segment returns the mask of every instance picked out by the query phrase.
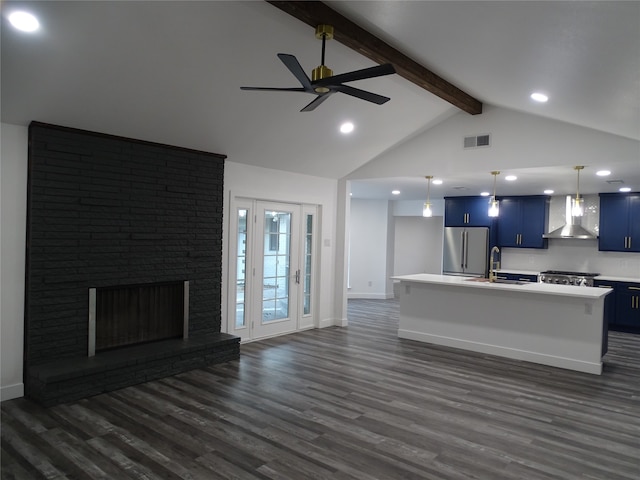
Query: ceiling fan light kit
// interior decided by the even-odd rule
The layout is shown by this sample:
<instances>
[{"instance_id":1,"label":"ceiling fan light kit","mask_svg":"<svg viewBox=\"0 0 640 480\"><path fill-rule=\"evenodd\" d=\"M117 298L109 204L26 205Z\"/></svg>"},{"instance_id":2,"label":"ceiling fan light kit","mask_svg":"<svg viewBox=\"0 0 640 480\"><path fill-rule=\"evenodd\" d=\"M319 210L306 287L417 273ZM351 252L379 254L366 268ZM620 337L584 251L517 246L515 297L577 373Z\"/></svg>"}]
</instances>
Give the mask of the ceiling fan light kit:
<instances>
[{"instance_id":1,"label":"ceiling fan light kit","mask_svg":"<svg viewBox=\"0 0 640 480\"><path fill-rule=\"evenodd\" d=\"M309 93L316 95L315 99L303 108L302 112L312 111L334 93L339 92L379 105L386 103L390 98L343 84L343 83L393 74L395 70L392 64L385 64L333 76L333 71L325 65L325 51L326 41L332 39L334 34L333 26L328 25L317 25L316 30L316 38L321 39L322 43L321 65L312 70L312 77L309 78L294 55L280 53L277 55L284 64L300 83L301 87L286 88L266 87L239 87L243 90L272 91L289 91Z\"/></svg>"}]
</instances>

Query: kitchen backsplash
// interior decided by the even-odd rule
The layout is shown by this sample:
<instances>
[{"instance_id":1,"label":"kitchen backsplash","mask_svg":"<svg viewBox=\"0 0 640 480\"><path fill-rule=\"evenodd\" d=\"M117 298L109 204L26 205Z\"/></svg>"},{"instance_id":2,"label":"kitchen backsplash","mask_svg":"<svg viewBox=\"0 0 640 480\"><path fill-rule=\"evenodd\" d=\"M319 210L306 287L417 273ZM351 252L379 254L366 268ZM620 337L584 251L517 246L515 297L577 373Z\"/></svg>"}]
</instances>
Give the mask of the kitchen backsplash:
<instances>
[{"instance_id":1,"label":"kitchen backsplash","mask_svg":"<svg viewBox=\"0 0 640 480\"><path fill-rule=\"evenodd\" d=\"M529 249L507 248L502 249L501 267L505 269L528 270L538 272L551 269L599 273L603 275L625 277L640 279L640 254L620 252L602 252L598 250L598 240L549 239L548 249Z\"/></svg>"}]
</instances>

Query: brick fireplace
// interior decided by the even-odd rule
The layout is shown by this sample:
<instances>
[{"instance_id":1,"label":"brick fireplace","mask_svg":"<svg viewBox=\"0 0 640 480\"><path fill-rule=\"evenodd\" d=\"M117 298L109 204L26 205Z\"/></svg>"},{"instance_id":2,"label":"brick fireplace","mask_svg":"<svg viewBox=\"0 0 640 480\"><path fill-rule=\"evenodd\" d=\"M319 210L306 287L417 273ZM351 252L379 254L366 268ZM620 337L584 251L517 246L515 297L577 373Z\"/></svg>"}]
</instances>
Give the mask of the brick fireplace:
<instances>
[{"instance_id":1,"label":"brick fireplace","mask_svg":"<svg viewBox=\"0 0 640 480\"><path fill-rule=\"evenodd\" d=\"M26 395L46 405L72 400L239 356L239 338L220 333L221 319L222 217L224 156L176 147L34 122L29 127L29 163L25 327L25 379ZM100 309L114 309L123 330L90 356L90 291L104 293ZM187 312L187 318L181 317L179 328L169 320L170 310ZM140 315L141 326L129 328L142 304L152 311ZM166 288L170 285L178 285L173 294ZM154 286L155 290L145 290L142 286ZM147 328L143 336L137 329ZM189 294L184 298L185 283Z\"/></svg>"}]
</instances>

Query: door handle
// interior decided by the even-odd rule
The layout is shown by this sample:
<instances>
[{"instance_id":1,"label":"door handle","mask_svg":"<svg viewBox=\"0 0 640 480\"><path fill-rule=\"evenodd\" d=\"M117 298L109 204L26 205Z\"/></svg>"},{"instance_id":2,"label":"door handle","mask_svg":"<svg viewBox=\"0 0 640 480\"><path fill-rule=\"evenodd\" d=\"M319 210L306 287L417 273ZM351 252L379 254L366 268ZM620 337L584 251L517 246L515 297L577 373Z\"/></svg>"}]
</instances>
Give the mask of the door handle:
<instances>
[{"instance_id":1,"label":"door handle","mask_svg":"<svg viewBox=\"0 0 640 480\"><path fill-rule=\"evenodd\" d=\"M300 269L297 269L295 273L295 280L296 284L300 284Z\"/></svg>"}]
</instances>

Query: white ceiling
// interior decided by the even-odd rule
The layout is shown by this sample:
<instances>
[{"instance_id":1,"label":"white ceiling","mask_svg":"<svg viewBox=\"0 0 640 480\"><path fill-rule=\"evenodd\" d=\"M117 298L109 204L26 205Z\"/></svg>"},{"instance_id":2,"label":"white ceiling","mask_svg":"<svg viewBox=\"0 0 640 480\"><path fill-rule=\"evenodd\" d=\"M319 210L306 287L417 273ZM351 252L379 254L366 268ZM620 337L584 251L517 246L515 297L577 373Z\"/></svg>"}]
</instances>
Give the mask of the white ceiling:
<instances>
[{"instance_id":1,"label":"white ceiling","mask_svg":"<svg viewBox=\"0 0 640 480\"><path fill-rule=\"evenodd\" d=\"M303 93L255 92L240 91L239 86L299 86L275 54L293 53L308 73L320 63L320 44L311 28L263 1L203 2L3 2L1 93L2 122L25 125L33 120L193 148L227 155L230 161L331 178L342 178L376 157L460 111L397 75L357 82L352 85L392 98L381 107L338 93L312 112L299 112L312 98ZM327 4L484 103L551 118L632 139L640 139L640 2L584 2L332 1ZM354 196L388 198L391 187L402 189L404 198L424 198L425 180L418 177L353 182ZM519 170L517 194L536 193L552 179L555 183L575 184L575 173L566 168L534 168ZM372 62L335 41L327 43L326 63L336 74L372 66ZM17 32L9 26L5 16L18 7L37 14L43 27L34 35ZM460 194L475 194L492 181L457 175L446 180L447 187L464 186ZM617 165L613 176L631 179L640 190L640 162ZM545 90L552 98L545 106L532 103L527 96L535 89ZM345 119L356 123L355 133L343 137L337 129ZM597 188L602 179L586 180L585 189ZM505 185L502 195L511 193Z\"/></svg>"}]
</instances>

